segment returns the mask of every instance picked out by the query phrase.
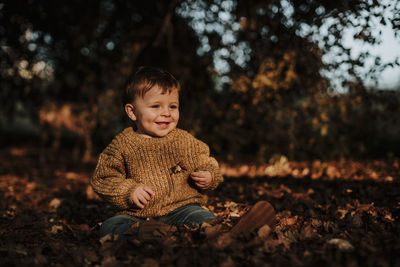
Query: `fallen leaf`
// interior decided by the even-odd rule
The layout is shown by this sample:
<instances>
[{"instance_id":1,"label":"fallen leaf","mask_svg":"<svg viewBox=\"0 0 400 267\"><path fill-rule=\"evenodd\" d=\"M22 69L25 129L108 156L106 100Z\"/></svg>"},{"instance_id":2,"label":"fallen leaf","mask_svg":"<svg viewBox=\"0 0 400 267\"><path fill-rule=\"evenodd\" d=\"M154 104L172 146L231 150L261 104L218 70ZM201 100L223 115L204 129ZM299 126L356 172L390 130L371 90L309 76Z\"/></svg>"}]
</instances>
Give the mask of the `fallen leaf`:
<instances>
[{"instance_id":1,"label":"fallen leaf","mask_svg":"<svg viewBox=\"0 0 400 267\"><path fill-rule=\"evenodd\" d=\"M102 263L101 261L101 266L104 267L109 267L120 266L120 262L113 256L111 256L103 258Z\"/></svg>"},{"instance_id":2,"label":"fallen leaf","mask_svg":"<svg viewBox=\"0 0 400 267\"><path fill-rule=\"evenodd\" d=\"M226 260L222 262L221 267L231 267L236 266L236 265L231 256L229 256L225 259Z\"/></svg>"},{"instance_id":3,"label":"fallen leaf","mask_svg":"<svg viewBox=\"0 0 400 267\"><path fill-rule=\"evenodd\" d=\"M83 224L79 225L79 230L82 231L89 231L89 229L90 229L88 224Z\"/></svg>"},{"instance_id":4,"label":"fallen leaf","mask_svg":"<svg viewBox=\"0 0 400 267\"><path fill-rule=\"evenodd\" d=\"M281 218L280 223L281 225L285 227L293 225L297 222L298 217L296 214L296 216L284 218Z\"/></svg>"},{"instance_id":5,"label":"fallen leaf","mask_svg":"<svg viewBox=\"0 0 400 267\"><path fill-rule=\"evenodd\" d=\"M310 239L315 237L316 235L316 234L312 226L310 225L306 225L306 226L302 228L300 235L301 239Z\"/></svg>"},{"instance_id":6,"label":"fallen leaf","mask_svg":"<svg viewBox=\"0 0 400 267\"><path fill-rule=\"evenodd\" d=\"M290 248L290 242L280 239L271 239L264 242L264 249L266 252L273 253L280 247L283 247L284 250L286 250Z\"/></svg>"},{"instance_id":7,"label":"fallen leaf","mask_svg":"<svg viewBox=\"0 0 400 267\"><path fill-rule=\"evenodd\" d=\"M99 241L102 245L106 242L117 240L119 236L118 234L108 234L104 236L99 239Z\"/></svg>"},{"instance_id":8,"label":"fallen leaf","mask_svg":"<svg viewBox=\"0 0 400 267\"><path fill-rule=\"evenodd\" d=\"M34 263L39 266L42 266L47 264L48 262L45 256L41 254L37 254L34 259Z\"/></svg>"},{"instance_id":9,"label":"fallen leaf","mask_svg":"<svg viewBox=\"0 0 400 267\"><path fill-rule=\"evenodd\" d=\"M228 215L231 217L240 217L240 215L239 214L235 212L232 212Z\"/></svg>"},{"instance_id":10,"label":"fallen leaf","mask_svg":"<svg viewBox=\"0 0 400 267\"><path fill-rule=\"evenodd\" d=\"M61 225L53 225L51 229L51 233L53 234L57 234L60 230L61 233L63 230L63 226Z\"/></svg>"},{"instance_id":11,"label":"fallen leaf","mask_svg":"<svg viewBox=\"0 0 400 267\"><path fill-rule=\"evenodd\" d=\"M51 200L49 204L49 206L50 208L55 210L56 209L59 207L62 202L60 199L56 198L55 198Z\"/></svg>"},{"instance_id":12,"label":"fallen leaf","mask_svg":"<svg viewBox=\"0 0 400 267\"><path fill-rule=\"evenodd\" d=\"M36 184L35 182L31 182L27 184L25 190L25 194L29 194L36 188Z\"/></svg>"},{"instance_id":13,"label":"fallen leaf","mask_svg":"<svg viewBox=\"0 0 400 267\"><path fill-rule=\"evenodd\" d=\"M335 238L333 239L331 239L327 242L328 244L336 246L339 250L345 251L349 251L354 249L353 245L348 241L343 239Z\"/></svg>"},{"instance_id":14,"label":"fallen leaf","mask_svg":"<svg viewBox=\"0 0 400 267\"><path fill-rule=\"evenodd\" d=\"M359 227L358 228L362 226L363 224L362 214L359 212L355 212L352 216L352 220L351 218L352 223L355 227Z\"/></svg>"},{"instance_id":15,"label":"fallen leaf","mask_svg":"<svg viewBox=\"0 0 400 267\"><path fill-rule=\"evenodd\" d=\"M394 180L395 179L391 176L386 176L384 180L386 182L393 182Z\"/></svg>"},{"instance_id":16,"label":"fallen leaf","mask_svg":"<svg viewBox=\"0 0 400 267\"><path fill-rule=\"evenodd\" d=\"M150 221L146 221L141 224L139 228L139 239L142 241L156 240L160 240L170 235L174 232L176 231L176 227L157 221L153 219L148 220Z\"/></svg>"},{"instance_id":17,"label":"fallen leaf","mask_svg":"<svg viewBox=\"0 0 400 267\"><path fill-rule=\"evenodd\" d=\"M312 256L312 253L308 250L306 250L303 254L304 257L308 257Z\"/></svg>"},{"instance_id":18,"label":"fallen leaf","mask_svg":"<svg viewBox=\"0 0 400 267\"><path fill-rule=\"evenodd\" d=\"M213 243L213 247L215 247L217 249L222 250L227 247L234 242L234 240L229 233L227 233L220 235Z\"/></svg>"},{"instance_id":19,"label":"fallen leaf","mask_svg":"<svg viewBox=\"0 0 400 267\"><path fill-rule=\"evenodd\" d=\"M202 226L201 226L205 234L207 239L211 239L217 236L220 232L222 228L222 225L220 224L216 224L218 225L213 226L207 223L203 223Z\"/></svg>"},{"instance_id":20,"label":"fallen leaf","mask_svg":"<svg viewBox=\"0 0 400 267\"><path fill-rule=\"evenodd\" d=\"M145 258L141 266L142 267L158 267L159 265L159 264L155 259L151 258Z\"/></svg>"},{"instance_id":21,"label":"fallen leaf","mask_svg":"<svg viewBox=\"0 0 400 267\"><path fill-rule=\"evenodd\" d=\"M261 239L265 241L269 238L272 231L272 230L269 225L265 224L267 225L262 226L258 231L258 235Z\"/></svg>"},{"instance_id":22,"label":"fallen leaf","mask_svg":"<svg viewBox=\"0 0 400 267\"><path fill-rule=\"evenodd\" d=\"M86 192L85 190L86 196L87 198L92 200L94 199L99 200L101 199L93 189L92 186L88 185L86 187Z\"/></svg>"}]
</instances>

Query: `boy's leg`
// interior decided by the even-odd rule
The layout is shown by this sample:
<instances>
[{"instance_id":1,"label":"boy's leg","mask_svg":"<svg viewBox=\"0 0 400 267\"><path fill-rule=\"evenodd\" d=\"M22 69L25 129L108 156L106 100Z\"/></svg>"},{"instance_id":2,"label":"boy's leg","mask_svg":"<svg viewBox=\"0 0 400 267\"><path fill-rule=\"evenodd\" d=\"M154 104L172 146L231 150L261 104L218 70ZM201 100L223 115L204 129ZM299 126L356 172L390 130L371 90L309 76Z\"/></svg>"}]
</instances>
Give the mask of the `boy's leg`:
<instances>
[{"instance_id":1,"label":"boy's leg","mask_svg":"<svg viewBox=\"0 0 400 267\"><path fill-rule=\"evenodd\" d=\"M174 210L167 215L155 218L157 220L166 224L173 225L185 225L192 226L206 222L214 219L217 217L213 213L201 207L200 204L192 203L187 205L180 207Z\"/></svg>"},{"instance_id":2,"label":"boy's leg","mask_svg":"<svg viewBox=\"0 0 400 267\"><path fill-rule=\"evenodd\" d=\"M163 233L172 233L169 231L175 231L173 226L179 226L186 225L191 227L216 218L214 214L207 210L203 208L197 203L193 203L178 208L172 211L164 216L156 217L147 221L140 225L139 232L139 238L142 240L157 240L163 237ZM158 229L161 233L155 234Z\"/></svg>"},{"instance_id":3,"label":"boy's leg","mask_svg":"<svg viewBox=\"0 0 400 267\"><path fill-rule=\"evenodd\" d=\"M130 226L138 221L143 221L144 219L128 215L118 215L108 219L103 222L99 230L99 236L100 238L107 235L108 234L118 234L119 236L119 240L125 239L127 237L123 234L129 229Z\"/></svg>"}]
</instances>

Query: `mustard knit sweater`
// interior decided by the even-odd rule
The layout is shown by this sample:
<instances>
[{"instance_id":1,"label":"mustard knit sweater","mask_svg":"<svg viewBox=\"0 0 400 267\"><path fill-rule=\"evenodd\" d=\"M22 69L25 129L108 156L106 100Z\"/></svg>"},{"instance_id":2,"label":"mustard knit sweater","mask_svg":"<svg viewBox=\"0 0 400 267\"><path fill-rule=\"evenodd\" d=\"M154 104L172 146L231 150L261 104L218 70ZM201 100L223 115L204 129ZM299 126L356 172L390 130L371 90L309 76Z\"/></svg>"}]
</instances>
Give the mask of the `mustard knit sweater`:
<instances>
[{"instance_id":1,"label":"mustard knit sweater","mask_svg":"<svg viewBox=\"0 0 400 267\"><path fill-rule=\"evenodd\" d=\"M118 214L127 214L140 217L153 217L162 216L181 206L191 203L205 204L207 200L204 190L197 189L188 175L195 170L209 170L214 178L207 190L215 189L223 180L217 161L209 155L209 147L182 129L175 129L165 136L160 138L146 138L136 133L131 127L127 127L124 131L117 135L99 157L97 165L90 183L96 193L119 209ZM137 208L130 200L130 194L140 185L149 186L155 193L146 207L142 209Z\"/></svg>"}]
</instances>

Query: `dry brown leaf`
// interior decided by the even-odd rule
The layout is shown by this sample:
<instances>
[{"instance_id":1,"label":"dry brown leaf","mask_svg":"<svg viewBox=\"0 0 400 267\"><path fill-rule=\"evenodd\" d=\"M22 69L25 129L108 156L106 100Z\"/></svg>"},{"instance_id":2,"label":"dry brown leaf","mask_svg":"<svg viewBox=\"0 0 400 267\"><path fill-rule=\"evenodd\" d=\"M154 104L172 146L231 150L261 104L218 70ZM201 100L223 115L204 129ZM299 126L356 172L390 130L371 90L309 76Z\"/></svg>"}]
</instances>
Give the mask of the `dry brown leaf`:
<instances>
[{"instance_id":1,"label":"dry brown leaf","mask_svg":"<svg viewBox=\"0 0 400 267\"><path fill-rule=\"evenodd\" d=\"M203 229L207 239L211 239L217 236L220 232L222 228L222 225L220 224L216 224L218 225L213 226L207 223L203 223L202 226Z\"/></svg>"},{"instance_id":2,"label":"dry brown leaf","mask_svg":"<svg viewBox=\"0 0 400 267\"><path fill-rule=\"evenodd\" d=\"M229 233L226 233L221 235L211 244L213 244L213 248L214 247L217 249L222 250L230 245L234 242L234 240Z\"/></svg>"},{"instance_id":3,"label":"dry brown leaf","mask_svg":"<svg viewBox=\"0 0 400 267\"><path fill-rule=\"evenodd\" d=\"M159 265L159 264L155 259L151 258L145 258L141 266L144 267L158 267Z\"/></svg>"},{"instance_id":4,"label":"dry brown leaf","mask_svg":"<svg viewBox=\"0 0 400 267\"><path fill-rule=\"evenodd\" d=\"M148 220L150 221L146 221L141 224L139 228L139 239L143 241L154 240L159 240L164 238L176 231L176 227L162 223L152 219Z\"/></svg>"},{"instance_id":5,"label":"dry brown leaf","mask_svg":"<svg viewBox=\"0 0 400 267\"><path fill-rule=\"evenodd\" d=\"M236 266L236 265L231 256L229 256L222 262L221 267L231 267Z\"/></svg>"},{"instance_id":6,"label":"dry brown leaf","mask_svg":"<svg viewBox=\"0 0 400 267\"><path fill-rule=\"evenodd\" d=\"M281 226L285 227L294 225L297 221L298 217L297 214L296 216L284 218L281 218L280 223Z\"/></svg>"},{"instance_id":7,"label":"dry brown leaf","mask_svg":"<svg viewBox=\"0 0 400 267\"><path fill-rule=\"evenodd\" d=\"M52 209L57 209L61 204L62 202L63 201L57 198L54 198L50 201L49 206Z\"/></svg>"},{"instance_id":8,"label":"dry brown leaf","mask_svg":"<svg viewBox=\"0 0 400 267\"><path fill-rule=\"evenodd\" d=\"M278 247L282 246L284 250L286 250L290 248L290 242L286 240L280 239L272 239L264 242L264 250L268 252L274 252L276 251Z\"/></svg>"},{"instance_id":9,"label":"dry brown leaf","mask_svg":"<svg viewBox=\"0 0 400 267\"><path fill-rule=\"evenodd\" d=\"M395 220L392 215L389 211L385 211L384 219L385 219L391 222L394 222Z\"/></svg>"},{"instance_id":10,"label":"dry brown leaf","mask_svg":"<svg viewBox=\"0 0 400 267\"><path fill-rule=\"evenodd\" d=\"M63 226L61 225L53 225L51 228L51 233L53 234L57 234L58 232L62 232L63 230Z\"/></svg>"},{"instance_id":11,"label":"dry brown leaf","mask_svg":"<svg viewBox=\"0 0 400 267\"><path fill-rule=\"evenodd\" d=\"M109 256L102 259L104 260L101 262L101 266L104 267L111 267L120 266L120 262L113 256Z\"/></svg>"},{"instance_id":12,"label":"dry brown leaf","mask_svg":"<svg viewBox=\"0 0 400 267\"><path fill-rule=\"evenodd\" d=\"M329 165L326 169L326 175L331 179L340 178L340 173L336 167L332 165Z\"/></svg>"},{"instance_id":13,"label":"dry brown leaf","mask_svg":"<svg viewBox=\"0 0 400 267\"><path fill-rule=\"evenodd\" d=\"M85 191L87 199L93 200L94 199L99 200L101 199L93 189L92 186L88 185L86 187L86 191Z\"/></svg>"},{"instance_id":14,"label":"dry brown leaf","mask_svg":"<svg viewBox=\"0 0 400 267\"><path fill-rule=\"evenodd\" d=\"M102 245L106 242L117 240L119 236L118 234L108 234L104 236L99 239L99 241Z\"/></svg>"},{"instance_id":15,"label":"dry brown leaf","mask_svg":"<svg viewBox=\"0 0 400 267\"><path fill-rule=\"evenodd\" d=\"M258 231L258 235L261 239L265 241L269 238L272 231L272 230L269 225L265 224L267 225L262 226Z\"/></svg>"},{"instance_id":16,"label":"dry brown leaf","mask_svg":"<svg viewBox=\"0 0 400 267\"><path fill-rule=\"evenodd\" d=\"M306 250L303 254L304 257L308 257L312 256L312 253L310 251Z\"/></svg>"},{"instance_id":17,"label":"dry brown leaf","mask_svg":"<svg viewBox=\"0 0 400 267\"><path fill-rule=\"evenodd\" d=\"M29 194L36 188L36 184L35 182L31 182L27 184L25 190L25 194Z\"/></svg>"},{"instance_id":18,"label":"dry brown leaf","mask_svg":"<svg viewBox=\"0 0 400 267\"><path fill-rule=\"evenodd\" d=\"M331 239L327 242L328 244L336 246L339 250L345 251L349 251L354 249L353 245L348 241L343 239L335 238L333 239Z\"/></svg>"},{"instance_id":19,"label":"dry brown leaf","mask_svg":"<svg viewBox=\"0 0 400 267\"><path fill-rule=\"evenodd\" d=\"M349 211L347 209L343 209L339 208L337 209L337 213L341 214L340 215L340 219L343 219L345 216Z\"/></svg>"},{"instance_id":20,"label":"dry brown leaf","mask_svg":"<svg viewBox=\"0 0 400 267\"><path fill-rule=\"evenodd\" d=\"M386 176L384 180L386 182L393 182L394 180L395 179L391 176Z\"/></svg>"},{"instance_id":21,"label":"dry brown leaf","mask_svg":"<svg viewBox=\"0 0 400 267\"><path fill-rule=\"evenodd\" d=\"M80 231L89 231L90 229L88 224L80 224L78 228Z\"/></svg>"},{"instance_id":22,"label":"dry brown leaf","mask_svg":"<svg viewBox=\"0 0 400 267\"><path fill-rule=\"evenodd\" d=\"M311 239L316 237L317 236L316 232L318 232L309 224L302 228L300 235L301 239Z\"/></svg>"}]
</instances>

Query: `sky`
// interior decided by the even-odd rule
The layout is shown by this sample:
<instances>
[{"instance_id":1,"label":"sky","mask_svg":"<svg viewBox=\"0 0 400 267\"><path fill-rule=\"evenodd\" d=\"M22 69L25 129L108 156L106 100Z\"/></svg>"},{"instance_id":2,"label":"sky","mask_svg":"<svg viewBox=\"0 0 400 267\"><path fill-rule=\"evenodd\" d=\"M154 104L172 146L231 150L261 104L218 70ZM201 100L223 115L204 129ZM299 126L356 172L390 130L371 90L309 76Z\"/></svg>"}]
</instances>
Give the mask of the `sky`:
<instances>
[{"instance_id":1,"label":"sky","mask_svg":"<svg viewBox=\"0 0 400 267\"><path fill-rule=\"evenodd\" d=\"M373 46L367 45L362 45L358 42L353 40L350 33L348 35L345 39L345 45L352 48L355 56L362 50L368 49L371 54L381 56L383 63L393 61L397 56L400 60L400 36L396 38L394 34L392 29L388 27L381 27L380 30L382 30L382 43L378 45ZM400 67L397 67L392 68L388 68L380 75L378 83L378 87L381 88L390 89L400 84Z\"/></svg>"},{"instance_id":2,"label":"sky","mask_svg":"<svg viewBox=\"0 0 400 267\"><path fill-rule=\"evenodd\" d=\"M399 57L400 59L400 38L395 39L392 30L386 27L383 31L383 43L377 47L373 48L372 47L372 51L382 56L383 61L385 62L389 60L393 60L394 58ZM381 87L392 87L400 84L400 67L393 68L389 68L382 73L379 85Z\"/></svg>"}]
</instances>

